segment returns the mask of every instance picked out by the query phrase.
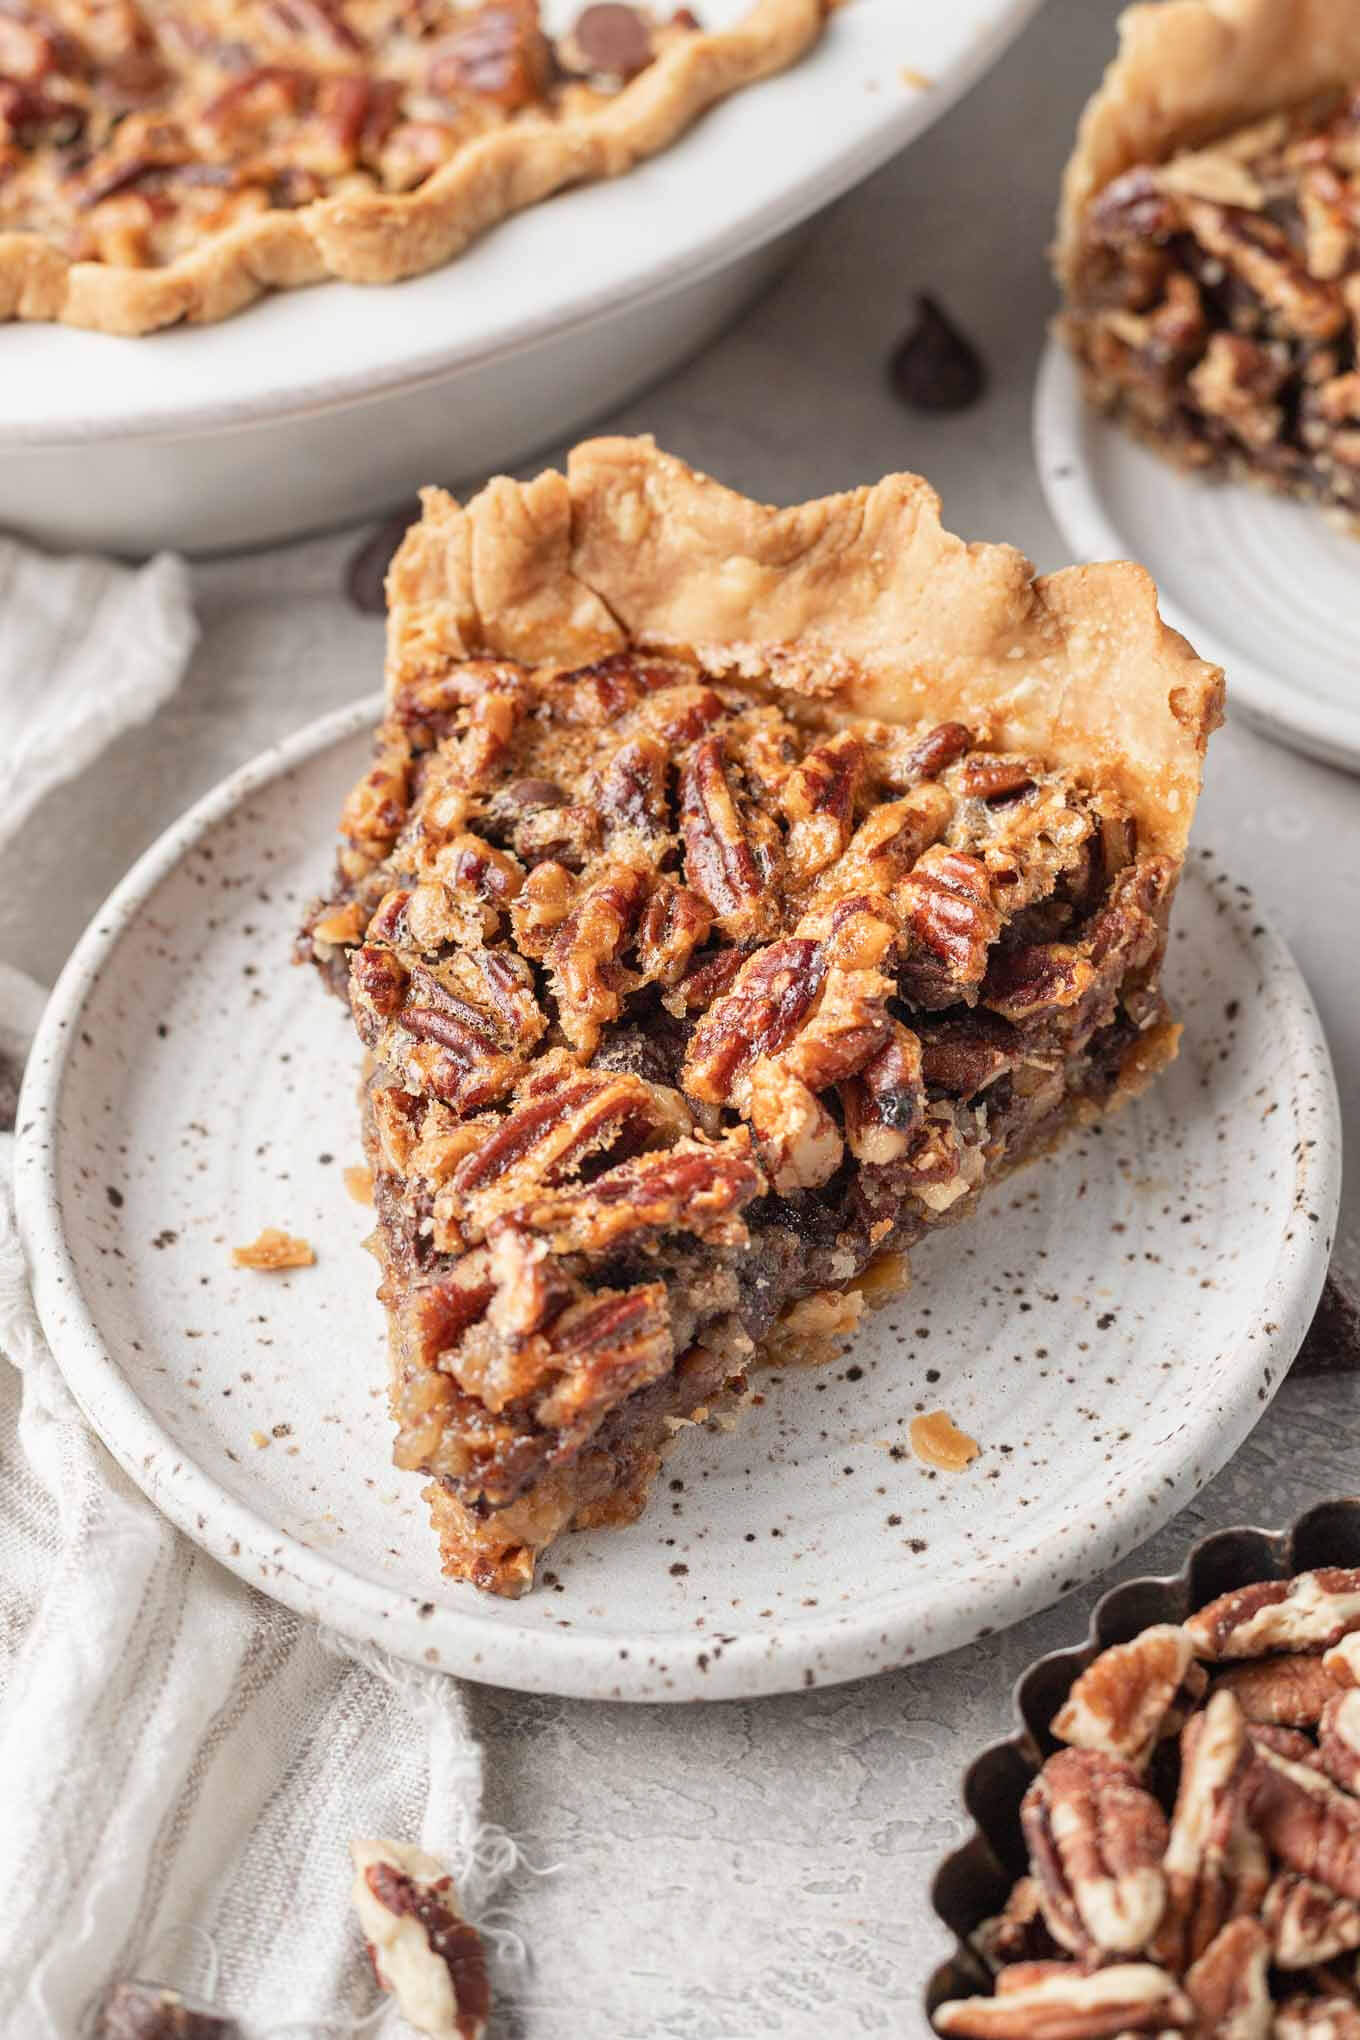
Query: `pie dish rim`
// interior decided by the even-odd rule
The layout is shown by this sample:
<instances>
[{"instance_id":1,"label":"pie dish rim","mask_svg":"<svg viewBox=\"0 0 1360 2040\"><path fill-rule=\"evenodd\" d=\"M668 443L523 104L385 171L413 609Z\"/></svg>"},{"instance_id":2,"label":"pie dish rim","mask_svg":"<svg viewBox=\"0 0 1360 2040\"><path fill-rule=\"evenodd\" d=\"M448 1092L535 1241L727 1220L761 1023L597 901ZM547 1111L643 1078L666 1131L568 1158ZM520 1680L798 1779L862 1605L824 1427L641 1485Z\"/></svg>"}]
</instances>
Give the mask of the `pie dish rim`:
<instances>
[{"instance_id":1,"label":"pie dish rim","mask_svg":"<svg viewBox=\"0 0 1360 2040\"><path fill-rule=\"evenodd\" d=\"M829 17L826 0L754 0L733 27L698 33L665 50L603 108L540 124L508 123L470 141L412 192L325 196L293 210L273 209L209 237L168 264L144 269L72 260L44 235L26 229L0 232L0 321L22 320L138 338L180 322L211 324L235 315L267 292L338 280L382 285L444 267L471 241L523 208L571 184L627 171L666 148L715 102L799 60L819 40ZM426 257L431 238L446 250Z\"/></svg>"}]
</instances>

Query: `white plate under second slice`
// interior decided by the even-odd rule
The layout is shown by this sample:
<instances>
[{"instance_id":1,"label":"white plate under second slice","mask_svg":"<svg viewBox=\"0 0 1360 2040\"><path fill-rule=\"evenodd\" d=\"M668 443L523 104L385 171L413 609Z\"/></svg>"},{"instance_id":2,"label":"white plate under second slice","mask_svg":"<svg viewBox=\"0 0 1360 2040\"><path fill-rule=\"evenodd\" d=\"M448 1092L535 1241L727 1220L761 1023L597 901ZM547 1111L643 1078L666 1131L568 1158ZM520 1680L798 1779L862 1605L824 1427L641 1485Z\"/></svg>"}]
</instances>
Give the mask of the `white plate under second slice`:
<instances>
[{"instance_id":1,"label":"white plate under second slice","mask_svg":"<svg viewBox=\"0 0 1360 2040\"><path fill-rule=\"evenodd\" d=\"M1240 709L1275 738L1334 764L1360 770L1360 538L1331 524L1320 509L1243 483L1219 483L1179 471L1084 402L1076 368L1062 345L1050 338L1037 381L1034 412L1035 455L1049 507L1076 559L1131 558L1143 562L1157 582L1162 613L1205 656L1226 669L1230 709Z\"/></svg>"},{"instance_id":2,"label":"white plate under second slice","mask_svg":"<svg viewBox=\"0 0 1360 2040\"><path fill-rule=\"evenodd\" d=\"M531 1597L502 1603L440 1580L417 1478L392 1470L375 1265L359 1246L372 1218L346 1196L341 1169L358 1158L355 1043L346 1013L287 955L302 903L327 882L338 803L366 757L373 702L331 716L225 782L146 854L84 936L46 1013L21 1100L19 1211L44 1327L74 1393L116 1457L171 1519L236 1572L291 1606L418 1661L519 1688L641 1700L733 1697L833 1681L942 1652L1033 1611L1119 1558L1212 1477L1258 1418L1296 1349L1322 1281L1335 1215L1341 1149L1328 1053L1303 980L1231 874L1203 852L1191 861L1177 906L1168 975L1187 1030L1179 1063L1134 1107L999 1188L977 1218L918 1249L913 1290L873 1316L840 1364L765 1378L735 1429L682 1432L643 1520L625 1530L568 1536L550 1553ZM906 1446L911 1415L941 1405L982 1445L965 1474L932 1473ZM317 1265L285 1276L235 1270L230 1250L272 1223L313 1241Z\"/></svg>"}]
</instances>

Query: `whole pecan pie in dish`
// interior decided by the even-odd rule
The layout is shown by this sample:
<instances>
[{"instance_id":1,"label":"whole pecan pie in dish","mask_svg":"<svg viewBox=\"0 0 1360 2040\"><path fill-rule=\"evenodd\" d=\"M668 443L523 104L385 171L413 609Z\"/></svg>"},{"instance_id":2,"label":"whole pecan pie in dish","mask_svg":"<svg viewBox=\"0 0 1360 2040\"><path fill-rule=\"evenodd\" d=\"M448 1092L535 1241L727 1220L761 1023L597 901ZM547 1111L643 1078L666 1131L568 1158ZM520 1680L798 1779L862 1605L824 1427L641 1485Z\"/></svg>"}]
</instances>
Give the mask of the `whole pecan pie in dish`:
<instances>
[{"instance_id":1,"label":"whole pecan pie in dish","mask_svg":"<svg viewBox=\"0 0 1360 2040\"><path fill-rule=\"evenodd\" d=\"M540 23L538 0L192 0L4 0L0 8L0 317L51 320L127 334L226 317L268 289L334 278L382 284L439 266L499 219L568 185L618 174L667 146L706 108L735 89L794 62L821 33L827 0L757 0L736 27L707 31L691 9L593 3L555 40Z\"/></svg>"},{"instance_id":2,"label":"whole pecan pie in dish","mask_svg":"<svg viewBox=\"0 0 1360 2040\"><path fill-rule=\"evenodd\" d=\"M1360 512L1360 15L1353 0L1166 0L1132 9L1123 17L1121 50L1085 114L1064 187L1056 261L1066 300L1060 327L1080 363L1090 396L1183 466L1246 478L1329 505L1348 523Z\"/></svg>"},{"instance_id":3,"label":"whole pecan pie in dish","mask_svg":"<svg viewBox=\"0 0 1360 2040\"><path fill-rule=\"evenodd\" d=\"M972 1212L984 1183L1144 1085L1176 1050L1158 967L1222 678L1161 623L1151 581L1133 565L1078 568L1040 580L1009 546L969 546L941 530L935 495L912 475L782 512L740 498L640 440L599 440L528 484L497 480L465 508L433 489L389 572L388 707L373 766L347 803L335 896L309 913L301 946L349 1003L368 1058L363 1103L390 1337L397 1464L424 1472L447 1572L506 1594L529 1585L536 1555L567 1526L627 1521L639 1512L671 1429L740 1395L761 1352L831 1340L851 1327L868 1263Z\"/></svg>"}]
</instances>

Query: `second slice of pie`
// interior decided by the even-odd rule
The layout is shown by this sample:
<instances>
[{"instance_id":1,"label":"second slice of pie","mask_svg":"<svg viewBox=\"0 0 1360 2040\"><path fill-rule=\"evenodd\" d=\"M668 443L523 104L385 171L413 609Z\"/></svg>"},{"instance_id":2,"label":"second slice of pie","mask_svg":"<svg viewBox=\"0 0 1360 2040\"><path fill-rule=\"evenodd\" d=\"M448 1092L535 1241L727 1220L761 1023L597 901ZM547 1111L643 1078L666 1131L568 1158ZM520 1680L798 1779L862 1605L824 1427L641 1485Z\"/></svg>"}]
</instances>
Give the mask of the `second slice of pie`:
<instances>
[{"instance_id":1,"label":"second slice of pie","mask_svg":"<svg viewBox=\"0 0 1360 2040\"><path fill-rule=\"evenodd\" d=\"M372 766L347 803L335 896L309 914L302 947L350 1004L365 1053L363 1107L390 1337L397 1465L423 1473L447 1573L502 1594L526 1589L539 1553L567 1527L628 1521L640 1511L673 1426L732 1397L793 1324L803 1345L854 1326L856 1282L873 1259L971 1214L986 1183L1142 1087L1176 1051L1159 972L1207 738L1220 714L1222 677L1161 622L1148 576L1124 563L1036 578L1019 552L950 537L929 487L912 475L782 512L745 500L639 440L598 440L528 484L496 480L465 508L432 489L389 574L388 706Z\"/></svg>"}]
</instances>

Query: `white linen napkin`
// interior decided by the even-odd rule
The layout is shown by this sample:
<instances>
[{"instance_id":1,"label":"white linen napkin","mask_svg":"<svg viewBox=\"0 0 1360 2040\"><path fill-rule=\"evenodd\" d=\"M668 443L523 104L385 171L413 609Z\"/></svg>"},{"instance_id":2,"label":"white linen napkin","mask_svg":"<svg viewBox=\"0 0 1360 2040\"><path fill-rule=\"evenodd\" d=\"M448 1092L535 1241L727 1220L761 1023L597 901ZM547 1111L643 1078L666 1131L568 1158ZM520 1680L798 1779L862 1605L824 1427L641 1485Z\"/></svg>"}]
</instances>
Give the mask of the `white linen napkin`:
<instances>
[{"instance_id":1,"label":"white linen napkin","mask_svg":"<svg viewBox=\"0 0 1360 2040\"><path fill-rule=\"evenodd\" d=\"M139 1975L195 1992L238 2020L248 2039L374 2031L375 1987L348 1904L350 1838L377 1835L418 1842L452 1869L466 1908L485 1925L487 1900L516 1855L506 1837L480 1824L480 1755L454 1682L317 1630L237 1580L178 1535L124 1475L85 1424L59 1373L34 1315L10 1195L12 1139L0 1134L0 1355L0 1480L0 2034L19 2040L82 2040L112 1981ZM178 684L196 635L184 565L168 556L137 572L98 561L49 561L0 539L0 842L48 788L89 761L122 727L149 714ZM12 1119L19 1065L43 1003L39 987L0 964L0 1118ZM513 1960L513 1937L500 1936L500 1957ZM408 2031L392 2012L380 2030Z\"/></svg>"}]
</instances>

